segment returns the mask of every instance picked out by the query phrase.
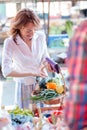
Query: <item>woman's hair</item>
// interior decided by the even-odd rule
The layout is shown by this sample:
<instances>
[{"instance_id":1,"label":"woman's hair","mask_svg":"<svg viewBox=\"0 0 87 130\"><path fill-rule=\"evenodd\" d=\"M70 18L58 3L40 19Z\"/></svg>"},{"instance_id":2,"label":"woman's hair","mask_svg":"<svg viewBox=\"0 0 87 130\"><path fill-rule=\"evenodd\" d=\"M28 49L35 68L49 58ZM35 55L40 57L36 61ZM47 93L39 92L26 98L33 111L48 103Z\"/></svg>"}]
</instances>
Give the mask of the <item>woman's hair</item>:
<instances>
[{"instance_id":1,"label":"woman's hair","mask_svg":"<svg viewBox=\"0 0 87 130\"><path fill-rule=\"evenodd\" d=\"M16 35L19 34L20 34L20 29L28 23L31 22L29 23L33 23L36 28L40 27L40 19L39 18L32 10L28 9L23 9L19 11L13 19L12 19L10 28L9 33L11 35L12 35L14 41L16 42Z\"/></svg>"}]
</instances>

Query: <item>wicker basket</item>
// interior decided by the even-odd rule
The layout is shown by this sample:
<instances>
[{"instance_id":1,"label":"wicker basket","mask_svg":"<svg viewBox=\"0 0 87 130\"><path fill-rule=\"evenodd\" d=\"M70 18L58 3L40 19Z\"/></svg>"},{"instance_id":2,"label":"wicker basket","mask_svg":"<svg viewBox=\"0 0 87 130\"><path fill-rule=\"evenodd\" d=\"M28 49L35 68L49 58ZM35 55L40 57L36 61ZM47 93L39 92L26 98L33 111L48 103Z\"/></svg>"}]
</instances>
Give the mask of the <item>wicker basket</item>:
<instances>
[{"instance_id":1,"label":"wicker basket","mask_svg":"<svg viewBox=\"0 0 87 130\"><path fill-rule=\"evenodd\" d=\"M45 101L41 101L45 104L50 105L55 105L60 104L62 107L64 100L64 99L66 95L66 85L64 77L61 71L61 68L60 70L60 74L63 82L64 92L59 96L53 99ZM33 93L36 92L38 93L39 91L39 87L37 87L37 88L35 91L34 90L32 95L36 95Z\"/></svg>"},{"instance_id":2,"label":"wicker basket","mask_svg":"<svg viewBox=\"0 0 87 130\"><path fill-rule=\"evenodd\" d=\"M49 101L44 101L44 104L51 105L61 104L62 105L63 104L63 100L65 96L63 93L62 95L54 99L48 100Z\"/></svg>"}]
</instances>

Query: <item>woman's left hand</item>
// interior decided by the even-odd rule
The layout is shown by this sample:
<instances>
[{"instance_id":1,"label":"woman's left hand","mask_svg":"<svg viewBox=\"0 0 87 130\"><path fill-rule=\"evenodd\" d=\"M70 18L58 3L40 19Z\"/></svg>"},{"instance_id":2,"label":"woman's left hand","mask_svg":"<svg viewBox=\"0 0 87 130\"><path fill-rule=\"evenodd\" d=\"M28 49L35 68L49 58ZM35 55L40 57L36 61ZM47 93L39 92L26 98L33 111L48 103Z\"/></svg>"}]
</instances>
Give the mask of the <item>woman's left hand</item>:
<instances>
[{"instance_id":1,"label":"woman's left hand","mask_svg":"<svg viewBox=\"0 0 87 130\"><path fill-rule=\"evenodd\" d=\"M44 61L43 64L44 64L46 69L50 72L54 72L51 65L46 61Z\"/></svg>"},{"instance_id":2,"label":"woman's left hand","mask_svg":"<svg viewBox=\"0 0 87 130\"><path fill-rule=\"evenodd\" d=\"M41 65L39 67L39 75L37 75L43 78L48 77L48 74L46 70L46 64L45 66L42 62Z\"/></svg>"}]
</instances>

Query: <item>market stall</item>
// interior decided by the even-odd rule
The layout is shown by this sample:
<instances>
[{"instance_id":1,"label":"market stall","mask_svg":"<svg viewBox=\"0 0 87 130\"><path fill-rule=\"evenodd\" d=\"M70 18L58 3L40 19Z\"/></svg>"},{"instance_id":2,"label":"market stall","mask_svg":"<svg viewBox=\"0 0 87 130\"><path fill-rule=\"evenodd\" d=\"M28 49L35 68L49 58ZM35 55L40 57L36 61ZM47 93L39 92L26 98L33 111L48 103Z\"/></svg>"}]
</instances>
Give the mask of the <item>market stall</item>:
<instances>
[{"instance_id":1,"label":"market stall","mask_svg":"<svg viewBox=\"0 0 87 130\"><path fill-rule=\"evenodd\" d=\"M49 76L48 78L40 79L38 82L37 86L38 86L36 90L32 92L31 97L31 102L32 100L31 107L28 108L30 109L22 109L17 106L14 107L14 109L7 110L3 109L0 110L0 130L5 128L5 130L42 130L60 130L67 129L67 127L64 121L64 102L67 95L68 97L68 86L65 79L66 77L66 71L63 72L56 62L53 61L49 59L47 59L51 64L53 68L55 71L55 76Z\"/></svg>"}]
</instances>

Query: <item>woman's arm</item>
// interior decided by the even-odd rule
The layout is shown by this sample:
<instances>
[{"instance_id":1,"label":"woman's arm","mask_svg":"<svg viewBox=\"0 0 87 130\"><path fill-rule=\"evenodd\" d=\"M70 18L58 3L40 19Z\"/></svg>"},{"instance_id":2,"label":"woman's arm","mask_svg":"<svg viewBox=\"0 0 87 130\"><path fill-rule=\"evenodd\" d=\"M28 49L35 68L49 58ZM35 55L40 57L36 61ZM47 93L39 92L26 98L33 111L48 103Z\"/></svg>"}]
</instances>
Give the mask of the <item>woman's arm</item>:
<instances>
[{"instance_id":1,"label":"woman's arm","mask_svg":"<svg viewBox=\"0 0 87 130\"><path fill-rule=\"evenodd\" d=\"M22 73L14 71L13 71L7 75L5 76L8 77L21 77L32 76L36 76L34 77L38 76L38 74L28 73L29 72L25 73Z\"/></svg>"},{"instance_id":2,"label":"woman's arm","mask_svg":"<svg viewBox=\"0 0 87 130\"><path fill-rule=\"evenodd\" d=\"M24 77L29 76L33 76L37 77L35 76L44 77L42 78L47 77L46 73L44 71L45 65L41 64L39 68L40 69L38 69L34 72L33 70L32 73L27 72L25 73L21 72L23 73L15 71L10 72L7 76L6 74L6 77Z\"/></svg>"}]
</instances>

